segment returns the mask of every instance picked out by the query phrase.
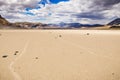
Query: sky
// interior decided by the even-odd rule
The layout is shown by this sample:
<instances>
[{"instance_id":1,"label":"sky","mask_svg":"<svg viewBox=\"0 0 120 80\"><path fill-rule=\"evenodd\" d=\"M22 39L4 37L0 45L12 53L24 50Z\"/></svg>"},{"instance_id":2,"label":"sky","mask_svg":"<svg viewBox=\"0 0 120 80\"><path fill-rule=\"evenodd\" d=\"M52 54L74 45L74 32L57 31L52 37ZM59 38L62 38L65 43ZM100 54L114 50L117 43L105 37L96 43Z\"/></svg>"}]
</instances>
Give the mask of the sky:
<instances>
[{"instance_id":1,"label":"sky","mask_svg":"<svg viewBox=\"0 0 120 80\"><path fill-rule=\"evenodd\" d=\"M8 21L13 22L38 22L50 24L48 23L54 23L54 24L63 22L66 23L74 23L91 24L106 24L111 21L115 19L120 17L120 0L0 0L0 14L8 20Z\"/></svg>"}]
</instances>

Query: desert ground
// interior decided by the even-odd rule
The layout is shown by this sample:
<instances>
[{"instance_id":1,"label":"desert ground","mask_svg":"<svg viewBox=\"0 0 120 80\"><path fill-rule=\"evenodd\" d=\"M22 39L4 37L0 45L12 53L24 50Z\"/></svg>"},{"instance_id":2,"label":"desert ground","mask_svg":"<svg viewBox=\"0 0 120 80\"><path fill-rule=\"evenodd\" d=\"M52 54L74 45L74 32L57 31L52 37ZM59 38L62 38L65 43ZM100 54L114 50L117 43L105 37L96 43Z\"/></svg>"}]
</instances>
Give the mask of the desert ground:
<instances>
[{"instance_id":1,"label":"desert ground","mask_svg":"<svg viewBox=\"0 0 120 80\"><path fill-rule=\"evenodd\" d=\"M0 80L120 80L120 31L118 30L0 30Z\"/></svg>"}]
</instances>

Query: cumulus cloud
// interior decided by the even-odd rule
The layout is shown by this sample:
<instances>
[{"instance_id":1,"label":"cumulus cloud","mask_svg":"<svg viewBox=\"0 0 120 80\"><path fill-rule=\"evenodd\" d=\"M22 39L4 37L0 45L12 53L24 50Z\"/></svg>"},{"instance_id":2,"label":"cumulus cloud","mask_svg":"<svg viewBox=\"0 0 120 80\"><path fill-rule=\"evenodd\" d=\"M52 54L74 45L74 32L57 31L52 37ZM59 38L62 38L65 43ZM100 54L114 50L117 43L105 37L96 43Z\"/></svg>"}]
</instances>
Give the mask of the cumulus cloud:
<instances>
[{"instance_id":1,"label":"cumulus cloud","mask_svg":"<svg viewBox=\"0 0 120 80\"><path fill-rule=\"evenodd\" d=\"M26 20L23 18L26 18L27 20L25 21L29 20L28 21L30 20L28 19L27 18L29 15L24 14L25 10L25 8L30 7L28 8L33 8L37 6L39 4L36 4L40 1L38 0L0 0L0 14L12 22L16 20L17 21L22 21Z\"/></svg>"},{"instance_id":2,"label":"cumulus cloud","mask_svg":"<svg viewBox=\"0 0 120 80\"><path fill-rule=\"evenodd\" d=\"M119 17L120 17L120 10L119 8L120 4L120 0L72 0L65 2L60 2L57 4L52 4L49 0L0 0L0 14L2 15L10 21L12 22L16 21L30 21L47 23L51 23L68 22L73 22L86 23L90 23L94 24L101 23L103 24L108 22L112 19ZM26 10L26 8L31 8L30 10ZM40 7L41 8L36 8L36 7ZM42 4L37 4L40 3ZM42 2L44 1L44 3Z\"/></svg>"},{"instance_id":3,"label":"cumulus cloud","mask_svg":"<svg viewBox=\"0 0 120 80\"><path fill-rule=\"evenodd\" d=\"M95 4L100 6L100 5L104 7L110 7L114 5L119 3L120 1L120 0L94 0L94 2Z\"/></svg>"},{"instance_id":4,"label":"cumulus cloud","mask_svg":"<svg viewBox=\"0 0 120 80\"><path fill-rule=\"evenodd\" d=\"M40 0L1 0L0 2L0 6L2 6L6 5L11 7L15 7L14 8L18 6L23 8L28 7L35 7L39 1Z\"/></svg>"}]
</instances>

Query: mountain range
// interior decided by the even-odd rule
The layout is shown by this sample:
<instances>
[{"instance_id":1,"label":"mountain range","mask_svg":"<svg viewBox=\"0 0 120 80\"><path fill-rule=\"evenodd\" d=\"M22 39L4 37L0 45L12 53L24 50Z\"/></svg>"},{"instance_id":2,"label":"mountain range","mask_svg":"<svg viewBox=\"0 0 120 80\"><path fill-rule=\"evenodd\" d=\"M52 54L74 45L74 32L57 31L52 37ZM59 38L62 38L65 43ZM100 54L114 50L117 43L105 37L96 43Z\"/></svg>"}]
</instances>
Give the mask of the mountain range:
<instances>
[{"instance_id":1,"label":"mountain range","mask_svg":"<svg viewBox=\"0 0 120 80\"><path fill-rule=\"evenodd\" d=\"M98 24L88 24L74 23L67 23L63 22L56 24L49 24L37 23L25 22L21 22L11 23L9 22L4 18L0 15L0 28L1 26L5 28L5 26L9 26L9 28L13 28L26 29L70 29L79 28L86 27L84 28L98 27L104 27L104 25ZM120 18L118 18L114 20L107 24L107 25L112 27L113 28L117 26L117 28L120 28Z\"/></svg>"},{"instance_id":2,"label":"mountain range","mask_svg":"<svg viewBox=\"0 0 120 80\"><path fill-rule=\"evenodd\" d=\"M114 20L107 24L110 25L120 25L120 18L118 18Z\"/></svg>"},{"instance_id":3,"label":"mountain range","mask_svg":"<svg viewBox=\"0 0 120 80\"><path fill-rule=\"evenodd\" d=\"M88 27L95 27L104 26L100 24L87 24L75 23L67 23L61 22L63 23L55 24L47 24L50 26L55 26L65 28L75 28Z\"/></svg>"},{"instance_id":4,"label":"mountain range","mask_svg":"<svg viewBox=\"0 0 120 80\"><path fill-rule=\"evenodd\" d=\"M0 15L0 25L9 25L9 22L4 18Z\"/></svg>"}]
</instances>

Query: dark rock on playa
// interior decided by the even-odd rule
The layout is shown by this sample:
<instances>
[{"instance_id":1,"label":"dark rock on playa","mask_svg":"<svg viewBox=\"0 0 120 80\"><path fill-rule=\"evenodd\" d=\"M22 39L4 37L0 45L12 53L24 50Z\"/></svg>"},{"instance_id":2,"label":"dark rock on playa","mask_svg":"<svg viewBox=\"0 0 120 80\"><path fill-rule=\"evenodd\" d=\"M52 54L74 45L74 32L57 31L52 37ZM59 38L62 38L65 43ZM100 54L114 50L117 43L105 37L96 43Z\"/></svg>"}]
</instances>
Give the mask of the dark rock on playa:
<instances>
[{"instance_id":1,"label":"dark rock on playa","mask_svg":"<svg viewBox=\"0 0 120 80\"><path fill-rule=\"evenodd\" d=\"M87 35L90 35L90 33L87 33Z\"/></svg>"},{"instance_id":2,"label":"dark rock on playa","mask_svg":"<svg viewBox=\"0 0 120 80\"><path fill-rule=\"evenodd\" d=\"M34 58L37 59L38 59L38 57Z\"/></svg>"},{"instance_id":3,"label":"dark rock on playa","mask_svg":"<svg viewBox=\"0 0 120 80\"><path fill-rule=\"evenodd\" d=\"M14 55L18 55L16 54L20 52L19 51L15 51Z\"/></svg>"},{"instance_id":4,"label":"dark rock on playa","mask_svg":"<svg viewBox=\"0 0 120 80\"><path fill-rule=\"evenodd\" d=\"M112 73L112 75L115 75L115 73Z\"/></svg>"},{"instance_id":5,"label":"dark rock on playa","mask_svg":"<svg viewBox=\"0 0 120 80\"><path fill-rule=\"evenodd\" d=\"M7 55L3 55L2 58L7 58L9 56Z\"/></svg>"},{"instance_id":6,"label":"dark rock on playa","mask_svg":"<svg viewBox=\"0 0 120 80\"><path fill-rule=\"evenodd\" d=\"M62 37L62 35L59 35L59 37Z\"/></svg>"}]
</instances>

